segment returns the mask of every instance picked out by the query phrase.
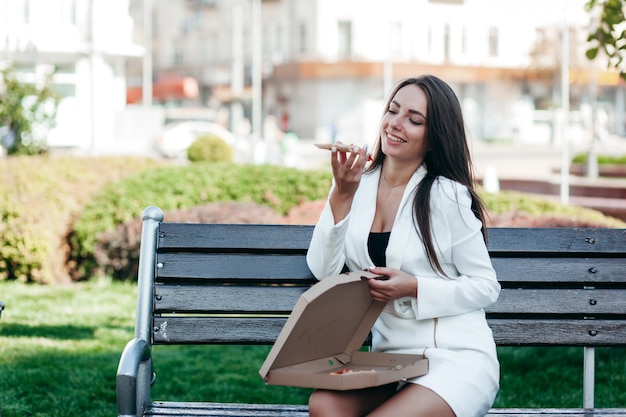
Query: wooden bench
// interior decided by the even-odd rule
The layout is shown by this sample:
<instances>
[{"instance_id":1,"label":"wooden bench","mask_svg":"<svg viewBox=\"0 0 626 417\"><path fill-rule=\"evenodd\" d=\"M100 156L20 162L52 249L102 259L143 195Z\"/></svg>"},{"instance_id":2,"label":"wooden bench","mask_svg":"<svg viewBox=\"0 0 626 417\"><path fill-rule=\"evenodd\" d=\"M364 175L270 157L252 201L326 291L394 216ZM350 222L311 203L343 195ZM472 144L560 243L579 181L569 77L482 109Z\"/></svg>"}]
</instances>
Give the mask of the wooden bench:
<instances>
[{"instance_id":1,"label":"wooden bench","mask_svg":"<svg viewBox=\"0 0 626 417\"><path fill-rule=\"evenodd\" d=\"M153 345L176 344L272 344L300 294L315 282L306 264L305 257L313 226L268 225L179 224L163 222L163 212L154 206L144 210L140 259L135 337L128 343L121 356L117 376L118 416L307 416L306 405L228 404L209 402L190 403L151 401L151 387L153 377L151 349ZM530 229L494 228L489 230L489 250L503 288L498 302L487 310L488 319L498 345L519 346L584 346L583 409L492 409L488 416L626 416L626 407L617 409L594 409L594 348L600 346L626 346L626 229Z\"/></svg>"}]
</instances>

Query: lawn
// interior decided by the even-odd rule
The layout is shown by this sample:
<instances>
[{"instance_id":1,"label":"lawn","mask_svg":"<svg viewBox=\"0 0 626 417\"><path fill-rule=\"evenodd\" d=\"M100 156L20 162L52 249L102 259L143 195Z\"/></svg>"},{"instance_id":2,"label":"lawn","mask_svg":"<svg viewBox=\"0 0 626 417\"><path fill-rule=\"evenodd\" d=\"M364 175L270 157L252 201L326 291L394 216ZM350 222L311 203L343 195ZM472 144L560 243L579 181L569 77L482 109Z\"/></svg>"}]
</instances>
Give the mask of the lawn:
<instances>
[{"instance_id":1,"label":"lawn","mask_svg":"<svg viewBox=\"0 0 626 417\"><path fill-rule=\"evenodd\" d=\"M0 299L8 305L0 320L0 403L2 417L45 416L63 417L78 416L101 417L115 415L115 374L121 350L133 334L136 285L101 279L90 282L52 286L30 285L14 282L0 282ZM269 387L264 385L257 373L270 347L236 346L196 346L166 347L158 346L153 350L157 381L153 391L153 399L192 401L305 403L310 390L285 387ZM582 405L582 348L505 348L498 349L503 369L502 387L496 403L497 407L578 407ZM596 361L597 369L596 404L600 407L623 407L626 403L626 348L598 348Z\"/></svg>"}]
</instances>

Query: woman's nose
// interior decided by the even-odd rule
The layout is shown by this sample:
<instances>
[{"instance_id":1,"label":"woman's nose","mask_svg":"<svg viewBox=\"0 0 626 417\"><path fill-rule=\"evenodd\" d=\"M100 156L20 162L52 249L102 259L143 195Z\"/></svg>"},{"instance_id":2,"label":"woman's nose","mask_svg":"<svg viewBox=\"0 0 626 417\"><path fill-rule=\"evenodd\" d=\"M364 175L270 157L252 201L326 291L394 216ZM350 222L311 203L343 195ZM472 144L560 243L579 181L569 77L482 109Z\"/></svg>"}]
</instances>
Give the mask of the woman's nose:
<instances>
[{"instance_id":1,"label":"woman's nose","mask_svg":"<svg viewBox=\"0 0 626 417\"><path fill-rule=\"evenodd\" d=\"M400 122L398 117L396 116L398 115L394 115L389 121L389 126L393 128L395 130L399 130L400 128Z\"/></svg>"}]
</instances>

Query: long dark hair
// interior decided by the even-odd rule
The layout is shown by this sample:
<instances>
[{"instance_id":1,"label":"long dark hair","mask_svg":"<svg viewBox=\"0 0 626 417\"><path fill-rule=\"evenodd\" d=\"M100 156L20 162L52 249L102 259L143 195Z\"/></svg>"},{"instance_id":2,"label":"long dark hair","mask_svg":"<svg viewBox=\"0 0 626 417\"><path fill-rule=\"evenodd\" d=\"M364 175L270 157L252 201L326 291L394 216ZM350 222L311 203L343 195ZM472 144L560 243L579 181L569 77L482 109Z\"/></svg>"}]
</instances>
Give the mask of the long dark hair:
<instances>
[{"instance_id":1,"label":"long dark hair","mask_svg":"<svg viewBox=\"0 0 626 417\"><path fill-rule=\"evenodd\" d=\"M389 95L384 112L386 113L396 93L402 88L408 85L414 85L423 90L427 98L426 132L429 149L423 162L427 172L417 187L413 204L413 216L417 231L421 236L427 257L432 267L443 275L447 276L440 263L434 247L430 219L430 192L435 181L442 176L464 185L470 191L472 203L471 207L474 214L482 223L482 237L487 242L487 233L485 222L486 211L484 204L475 190L473 166L467 140L461 107L457 97L449 85L434 75L424 75L416 78L409 78L399 81ZM373 161L366 171L372 171L381 166L386 157L381 148L380 131L373 152Z\"/></svg>"}]
</instances>

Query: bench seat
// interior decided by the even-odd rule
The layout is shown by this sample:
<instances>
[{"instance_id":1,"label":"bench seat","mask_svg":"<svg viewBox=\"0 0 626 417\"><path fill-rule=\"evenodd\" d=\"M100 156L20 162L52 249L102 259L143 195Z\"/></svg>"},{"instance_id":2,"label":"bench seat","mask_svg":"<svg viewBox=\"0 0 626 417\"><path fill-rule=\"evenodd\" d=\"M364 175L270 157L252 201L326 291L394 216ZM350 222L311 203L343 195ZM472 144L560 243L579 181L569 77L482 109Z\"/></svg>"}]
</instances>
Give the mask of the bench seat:
<instances>
[{"instance_id":1,"label":"bench seat","mask_svg":"<svg viewBox=\"0 0 626 417\"><path fill-rule=\"evenodd\" d=\"M306 253L314 226L280 225L262 225L188 224L163 222L163 212L155 206L145 209L140 256L135 336L127 345L120 360L117 377L118 416L307 416L306 406L224 404L207 402L189 403L154 401L151 397L151 385L154 381L152 351L153 345L270 345L274 343L300 295L316 282L306 263ZM584 351L582 409L493 409L488 416L626 416L626 409L594 409L595 348L607 346L626 347L626 229L546 228L490 228L488 249L502 289L498 302L486 309L487 318L498 346L578 346Z\"/></svg>"},{"instance_id":2,"label":"bench seat","mask_svg":"<svg viewBox=\"0 0 626 417\"><path fill-rule=\"evenodd\" d=\"M146 412L145 416L157 417L235 417L308 417L307 407L302 405L259 405L218 403L190 402L171 402L165 403L155 402ZM564 417L625 417L626 409L599 409L593 410L545 408L539 409L492 409L486 417L535 417L539 416Z\"/></svg>"}]
</instances>

